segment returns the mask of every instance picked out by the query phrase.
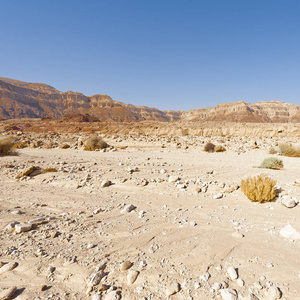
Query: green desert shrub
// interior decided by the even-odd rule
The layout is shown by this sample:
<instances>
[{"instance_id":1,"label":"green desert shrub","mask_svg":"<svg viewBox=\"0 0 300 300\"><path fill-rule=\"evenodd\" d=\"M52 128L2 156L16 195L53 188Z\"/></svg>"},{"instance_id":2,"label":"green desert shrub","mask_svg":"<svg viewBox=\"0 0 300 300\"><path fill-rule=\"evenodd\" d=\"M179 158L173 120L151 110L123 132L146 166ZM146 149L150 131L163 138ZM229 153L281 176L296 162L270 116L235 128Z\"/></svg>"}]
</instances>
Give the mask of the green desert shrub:
<instances>
[{"instance_id":1,"label":"green desert shrub","mask_svg":"<svg viewBox=\"0 0 300 300\"><path fill-rule=\"evenodd\" d=\"M215 147L216 147L214 144L209 142L210 143L206 143L204 147L204 151L209 152L211 153L215 151Z\"/></svg>"},{"instance_id":2,"label":"green desert shrub","mask_svg":"<svg viewBox=\"0 0 300 300\"><path fill-rule=\"evenodd\" d=\"M261 168L265 168L277 170L283 169L283 161L280 159L276 157L269 157L264 159L260 166Z\"/></svg>"},{"instance_id":3,"label":"green desert shrub","mask_svg":"<svg viewBox=\"0 0 300 300\"><path fill-rule=\"evenodd\" d=\"M244 194L252 201L261 203L264 202L272 201L276 196L276 191L275 184L276 186L276 181L272 179L268 176L264 174L247 178L241 181L241 189Z\"/></svg>"},{"instance_id":4,"label":"green desert shrub","mask_svg":"<svg viewBox=\"0 0 300 300\"><path fill-rule=\"evenodd\" d=\"M279 153L284 156L293 157L300 157L300 150L299 146L298 148L292 145L293 144L285 143L281 143L283 144L279 144Z\"/></svg>"},{"instance_id":5,"label":"green desert shrub","mask_svg":"<svg viewBox=\"0 0 300 300\"><path fill-rule=\"evenodd\" d=\"M84 141L84 150L89 151L93 151L97 149L103 149L108 147L109 145L102 139L103 138L97 135L95 135L90 137Z\"/></svg>"},{"instance_id":6,"label":"green desert shrub","mask_svg":"<svg viewBox=\"0 0 300 300\"><path fill-rule=\"evenodd\" d=\"M13 148L14 142L13 144L13 139L9 137L3 137L5 138L0 138L0 156L15 155L16 153L14 149Z\"/></svg>"},{"instance_id":7,"label":"green desert shrub","mask_svg":"<svg viewBox=\"0 0 300 300\"><path fill-rule=\"evenodd\" d=\"M221 145L217 145L214 150L216 151L214 152L225 152L226 150L226 148L225 147Z\"/></svg>"}]
</instances>

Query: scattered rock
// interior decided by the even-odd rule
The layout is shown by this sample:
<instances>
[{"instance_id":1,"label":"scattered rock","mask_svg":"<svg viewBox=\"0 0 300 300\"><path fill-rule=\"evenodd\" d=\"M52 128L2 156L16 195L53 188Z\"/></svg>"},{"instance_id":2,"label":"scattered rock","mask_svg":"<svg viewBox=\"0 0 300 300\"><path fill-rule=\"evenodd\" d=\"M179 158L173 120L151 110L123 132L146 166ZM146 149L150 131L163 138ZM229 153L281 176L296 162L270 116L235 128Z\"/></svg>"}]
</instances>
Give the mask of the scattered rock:
<instances>
[{"instance_id":1,"label":"scattered rock","mask_svg":"<svg viewBox=\"0 0 300 300\"><path fill-rule=\"evenodd\" d=\"M129 261L126 261L122 263L120 267L120 270L123 271L130 269L133 264Z\"/></svg>"},{"instance_id":2,"label":"scattered rock","mask_svg":"<svg viewBox=\"0 0 300 300\"><path fill-rule=\"evenodd\" d=\"M104 271L102 270L99 271L99 272L92 274L87 284L87 286L92 287L98 285L102 279L105 275Z\"/></svg>"},{"instance_id":3,"label":"scattered rock","mask_svg":"<svg viewBox=\"0 0 300 300\"><path fill-rule=\"evenodd\" d=\"M273 285L268 289L268 290L266 294L267 294L268 298L268 300L277 300L281 298L282 294L278 287L277 287Z\"/></svg>"},{"instance_id":4,"label":"scattered rock","mask_svg":"<svg viewBox=\"0 0 300 300\"><path fill-rule=\"evenodd\" d=\"M139 274L139 271L134 270L130 270L128 271L127 280L128 284L133 284L136 280Z\"/></svg>"},{"instance_id":5,"label":"scattered rock","mask_svg":"<svg viewBox=\"0 0 300 300\"><path fill-rule=\"evenodd\" d=\"M295 200L296 199L294 199L287 195L286 195L282 197L281 202L282 204L288 208L292 208L296 206L297 204Z\"/></svg>"},{"instance_id":6,"label":"scattered rock","mask_svg":"<svg viewBox=\"0 0 300 300\"><path fill-rule=\"evenodd\" d=\"M210 275L207 271L207 273L205 273L201 275L199 276L201 277L199 277L201 281L207 282L210 277Z\"/></svg>"},{"instance_id":7,"label":"scattered rock","mask_svg":"<svg viewBox=\"0 0 300 300\"><path fill-rule=\"evenodd\" d=\"M231 266L227 269L227 273L232 281L233 280L234 280L238 278L238 274L236 270L233 266Z\"/></svg>"},{"instance_id":8,"label":"scattered rock","mask_svg":"<svg viewBox=\"0 0 300 300\"><path fill-rule=\"evenodd\" d=\"M32 176L33 172L35 172L34 175L38 175L38 174L42 173L42 170L38 167L33 166L29 167L25 169L18 173L18 176L17 174L16 179L19 179L25 176Z\"/></svg>"},{"instance_id":9,"label":"scattered rock","mask_svg":"<svg viewBox=\"0 0 300 300\"><path fill-rule=\"evenodd\" d=\"M223 300L234 300L238 299L238 295L236 291L234 289L228 288L229 289L224 289L220 290L221 294Z\"/></svg>"},{"instance_id":10,"label":"scattered rock","mask_svg":"<svg viewBox=\"0 0 300 300\"><path fill-rule=\"evenodd\" d=\"M232 233L232 236L236 238L242 238L245 236L241 233L236 231Z\"/></svg>"},{"instance_id":11,"label":"scattered rock","mask_svg":"<svg viewBox=\"0 0 300 300\"><path fill-rule=\"evenodd\" d=\"M296 239L294 240L299 239L300 239L300 233L295 230L289 223L288 225L287 225L283 228L280 230L280 235L285 238Z\"/></svg>"},{"instance_id":12,"label":"scattered rock","mask_svg":"<svg viewBox=\"0 0 300 300\"><path fill-rule=\"evenodd\" d=\"M154 243L152 243L149 248L149 252L151 253L155 253L159 248L158 244Z\"/></svg>"},{"instance_id":13,"label":"scattered rock","mask_svg":"<svg viewBox=\"0 0 300 300\"><path fill-rule=\"evenodd\" d=\"M6 264L0 268L0 274L3 274L4 273L12 270L18 266L18 263L14 262L10 262Z\"/></svg>"},{"instance_id":14,"label":"scattered rock","mask_svg":"<svg viewBox=\"0 0 300 300\"><path fill-rule=\"evenodd\" d=\"M110 292L105 296L104 300L120 300L121 298L120 292L116 291L112 291Z\"/></svg>"},{"instance_id":15,"label":"scattered rock","mask_svg":"<svg viewBox=\"0 0 300 300\"><path fill-rule=\"evenodd\" d=\"M173 183L179 180L179 177L175 175L171 175L168 180L169 183Z\"/></svg>"},{"instance_id":16,"label":"scattered rock","mask_svg":"<svg viewBox=\"0 0 300 300\"><path fill-rule=\"evenodd\" d=\"M177 293L180 291L180 287L179 283L178 283L175 281L174 281L167 287L166 292L166 296L168 297Z\"/></svg>"},{"instance_id":17,"label":"scattered rock","mask_svg":"<svg viewBox=\"0 0 300 300\"><path fill-rule=\"evenodd\" d=\"M0 293L0 300L8 300L13 296L17 289L18 288L14 286L14 287L9 288L4 290L1 292Z\"/></svg>"},{"instance_id":18,"label":"scattered rock","mask_svg":"<svg viewBox=\"0 0 300 300\"><path fill-rule=\"evenodd\" d=\"M98 294L94 294L91 299L92 300L101 300L102 299L102 295L97 293Z\"/></svg>"},{"instance_id":19,"label":"scattered rock","mask_svg":"<svg viewBox=\"0 0 300 300\"><path fill-rule=\"evenodd\" d=\"M110 180L103 180L100 185L101 188L109 187L112 183Z\"/></svg>"},{"instance_id":20,"label":"scattered rock","mask_svg":"<svg viewBox=\"0 0 300 300\"><path fill-rule=\"evenodd\" d=\"M125 206L121 211L121 213L126 214L124 213L129 213L130 212L136 208L133 204L129 204Z\"/></svg>"},{"instance_id":21,"label":"scattered rock","mask_svg":"<svg viewBox=\"0 0 300 300\"><path fill-rule=\"evenodd\" d=\"M20 233L30 231L32 228L32 224L16 224L15 227L15 231L17 234Z\"/></svg>"}]
</instances>

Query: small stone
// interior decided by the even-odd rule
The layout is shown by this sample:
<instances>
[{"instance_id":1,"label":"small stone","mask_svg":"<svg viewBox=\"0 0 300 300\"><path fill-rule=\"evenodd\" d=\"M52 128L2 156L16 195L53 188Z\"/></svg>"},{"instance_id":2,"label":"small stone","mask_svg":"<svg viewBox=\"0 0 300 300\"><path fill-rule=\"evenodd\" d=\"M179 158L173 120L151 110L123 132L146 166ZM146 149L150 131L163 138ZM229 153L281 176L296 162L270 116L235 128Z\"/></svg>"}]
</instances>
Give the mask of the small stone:
<instances>
[{"instance_id":1,"label":"small stone","mask_svg":"<svg viewBox=\"0 0 300 300\"><path fill-rule=\"evenodd\" d=\"M199 277L201 281L207 282L210 277L210 275L207 271L207 273L205 273L201 275L199 276L201 277Z\"/></svg>"},{"instance_id":2,"label":"small stone","mask_svg":"<svg viewBox=\"0 0 300 300\"><path fill-rule=\"evenodd\" d=\"M112 291L110 292L105 296L104 300L120 300L121 298L120 292L116 291Z\"/></svg>"},{"instance_id":3,"label":"small stone","mask_svg":"<svg viewBox=\"0 0 300 300\"><path fill-rule=\"evenodd\" d=\"M109 285L103 284L97 289L101 292L108 290L110 287Z\"/></svg>"},{"instance_id":4,"label":"small stone","mask_svg":"<svg viewBox=\"0 0 300 300\"><path fill-rule=\"evenodd\" d=\"M9 233L13 233L15 229L15 225L20 223L18 222L14 222L9 224L5 227L5 230Z\"/></svg>"},{"instance_id":5,"label":"small stone","mask_svg":"<svg viewBox=\"0 0 300 300\"><path fill-rule=\"evenodd\" d=\"M48 223L48 221L44 218L37 218L39 219L34 219L29 221L28 223L34 225L39 225Z\"/></svg>"},{"instance_id":6,"label":"small stone","mask_svg":"<svg viewBox=\"0 0 300 300\"><path fill-rule=\"evenodd\" d=\"M262 276L259 277L259 280L262 281L266 280L266 277L262 275Z\"/></svg>"},{"instance_id":7,"label":"small stone","mask_svg":"<svg viewBox=\"0 0 300 300\"><path fill-rule=\"evenodd\" d=\"M49 266L48 270L51 274L52 273L55 271L55 267L51 266Z\"/></svg>"},{"instance_id":8,"label":"small stone","mask_svg":"<svg viewBox=\"0 0 300 300\"><path fill-rule=\"evenodd\" d=\"M217 291L221 289L222 288L222 284L220 283L215 283L212 285L212 289L215 291Z\"/></svg>"},{"instance_id":9,"label":"small stone","mask_svg":"<svg viewBox=\"0 0 300 300\"><path fill-rule=\"evenodd\" d=\"M101 271L96 273L92 274L89 280L87 285L90 287L92 287L98 285L102 279L105 275L104 271L102 269Z\"/></svg>"},{"instance_id":10,"label":"small stone","mask_svg":"<svg viewBox=\"0 0 300 300\"><path fill-rule=\"evenodd\" d=\"M100 185L101 188L108 187L113 183L109 180L103 180Z\"/></svg>"},{"instance_id":11,"label":"small stone","mask_svg":"<svg viewBox=\"0 0 300 300\"><path fill-rule=\"evenodd\" d=\"M168 181L169 183L173 183L179 180L179 177L175 175L173 175L169 177Z\"/></svg>"},{"instance_id":12,"label":"small stone","mask_svg":"<svg viewBox=\"0 0 300 300\"><path fill-rule=\"evenodd\" d=\"M219 193L215 195L214 194L213 199L219 199L223 198L223 194L221 193Z\"/></svg>"},{"instance_id":13,"label":"small stone","mask_svg":"<svg viewBox=\"0 0 300 300\"><path fill-rule=\"evenodd\" d=\"M4 273L12 270L18 266L18 263L15 262L11 262L6 264L0 268L0 274L3 274Z\"/></svg>"},{"instance_id":14,"label":"small stone","mask_svg":"<svg viewBox=\"0 0 300 300\"><path fill-rule=\"evenodd\" d=\"M221 292L222 299L225 300L234 300L238 299L238 297L237 292L233 289L229 288L227 289L223 289L219 292Z\"/></svg>"},{"instance_id":15,"label":"small stone","mask_svg":"<svg viewBox=\"0 0 300 300\"><path fill-rule=\"evenodd\" d=\"M296 206L297 204L295 200L296 199L294 199L287 195L286 195L284 196L283 196L281 201L282 205L283 205L288 208L292 208Z\"/></svg>"},{"instance_id":16,"label":"small stone","mask_svg":"<svg viewBox=\"0 0 300 300\"><path fill-rule=\"evenodd\" d=\"M166 296L168 297L177 293L180 291L180 285L176 282L174 281L167 287L166 292Z\"/></svg>"},{"instance_id":17,"label":"small stone","mask_svg":"<svg viewBox=\"0 0 300 300\"><path fill-rule=\"evenodd\" d=\"M236 238L242 238L245 236L241 233L236 231L232 233L232 236Z\"/></svg>"},{"instance_id":18,"label":"small stone","mask_svg":"<svg viewBox=\"0 0 300 300\"><path fill-rule=\"evenodd\" d=\"M130 270L128 271L127 280L128 284L133 284L136 280L139 274L139 271L134 270Z\"/></svg>"},{"instance_id":19,"label":"small stone","mask_svg":"<svg viewBox=\"0 0 300 300\"><path fill-rule=\"evenodd\" d=\"M129 204L122 209L124 210L121 210L121 214L122 213L125 214L123 213L128 213L135 209L136 208L133 204Z\"/></svg>"},{"instance_id":20,"label":"small stone","mask_svg":"<svg viewBox=\"0 0 300 300\"><path fill-rule=\"evenodd\" d=\"M283 237L293 239L300 239L300 233L295 230L289 223L288 225L287 225L283 228L280 230L280 235Z\"/></svg>"},{"instance_id":21,"label":"small stone","mask_svg":"<svg viewBox=\"0 0 300 300\"><path fill-rule=\"evenodd\" d=\"M194 289L197 289L201 287L201 286L200 282L195 282L194 285Z\"/></svg>"},{"instance_id":22,"label":"small stone","mask_svg":"<svg viewBox=\"0 0 300 300\"><path fill-rule=\"evenodd\" d=\"M42 285L41 290L41 291L45 291L47 289L47 285Z\"/></svg>"},{"instance_id":23,"label":"small stone","mask_svg":"<svg viewBox=\"0 0 300 300\"><path fill-rule=\"evenodd\" d=\"M277 287L273 285L270 287L269 288L267 292L268 300L277 300L281 298L282 294L278 287Z\"/></svg>"},{"instance_id":24,"label":"small stone","mask_svg":"<svg viewBox=\"0 0 300 300\"><path fill-rule=\"evenodd\" d=\"M130 269L133 264L129 261L126 261L122 263L120 267L120 270L123 271Z\"/></svg>"},{"instance_id":25,"label":"small stone","mask_svg":"<svg viewBox=\"0 0 300 300\"><path fill-rule=\"evenodd\" d=\"M32 226L32 224L16 224L15 227L15 232L17 233L21 233L26 232L31 230Z\"/></svg>"},{"instance_id":26,"label":"small stone","mask_svg":"<svg viewBox=\"0 0 300 300\"><path fill-rule=\"evenodd\" d=\"M87 249L91 249L97 246L97 244L90 243L87 245Z\"/></svg>"},{"instance_id":27,"label":"small stone","mask_svg":"<svg viewBox=\"0 0 300 300\"><path fill-rule=\"evenodd\" d=\"M158 244L154 243L152 243L149 248L149 252L151 253L155 253L159 248Z\"/></svg>"},{"instance_id":28,"label":"small stone","mask_svg":"<svg viewBox=\"0 0 300 300\"><path fill-rule=\"evenodd\" d=\"M102 212L104 211L100 208L98 208L92 212L94 213L92 214L97 214L101 212Z\"/></svg>"},{"instance_id":29,"label":"small stone","mask_svg":"<svg viewBox=\"0 0 300 300\"><path fill-rule=\"evenodd\" d=\"M238 280L237 278L237 284L241 287L243 287L245 283L243 282L245 281L239 278Z\"/></svg>"},{"instance_id":30,"label":"small stone","mask_svg":"<svg viewBox=\"0 0 300 300\"><path fill-rule=\"evenodd\" d=\"M57 231L55 231L51 233L51 238L56 238L59 234L59 232Z\"/></svg>"},{"instance_id":31,"label":"small stone","mask_svg":"<svg viewBox=\"0 0 300 300\"><path fill-rule=\"evenodd\" d=\"M227 273L232 281L233 280L234 280L238 278L238 275L236 269L232 266L231 266L227 269Z\"/></svg>"},{"instance_id":32,"label":"small stone","mask_svg":"<svg viewBox=\"0 0 300 300\"><path fill-rule=\"evenodd\" d=\"M94 294L91 299L92 300L101 300L102 298L101 294L97 294L99 293L95 294Z\"/></svg>"},{"instance_id":33,"label":"small stone","mask_svg":"<svg viewBox=\"0 0 300 300\"><path fill-rule=\"evenodd\" d=\"M16 211L11 211L10 213L15 215L19 215L23 213L19 210L14 210Z\"/></svg>"},{"instance_id":34,"label":"small stone","mask_svg":"<svg viewBox=\"0 0 300 300\"><path fill-rule=\"evenodd\" d=\"M14 286L14 287L9 288L4 290L1 292L0 293L0 300L8 300L13 296L17 289L18 288Z\"/></svg>"},{"instance_id":35,"label":"small stone","mask_svg":"<svg viewBox=\"0 0 300 300\"><path fill-rule=\"evenodd\" d=\"M18 176L17 174L16 179L19 179L25 176L31 176L31 174L35 171L41 171L39 172L35 172L36 174L34 175L37 175L41 173L43 171L39 168L34 166L30 166L32 167L29 167L25 169L18 173Z\"/></svg>"}]
</instances>

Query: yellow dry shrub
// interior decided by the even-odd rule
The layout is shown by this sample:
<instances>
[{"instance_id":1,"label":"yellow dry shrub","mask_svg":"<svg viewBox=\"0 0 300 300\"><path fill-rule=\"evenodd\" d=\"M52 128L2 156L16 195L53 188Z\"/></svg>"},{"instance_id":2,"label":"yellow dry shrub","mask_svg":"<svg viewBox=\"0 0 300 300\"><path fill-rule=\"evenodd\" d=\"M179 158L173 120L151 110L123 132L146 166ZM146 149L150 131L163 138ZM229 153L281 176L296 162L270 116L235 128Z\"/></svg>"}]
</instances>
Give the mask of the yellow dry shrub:
<instances>
[{"instance_id":1,"label":"yellow dry shrub","mask_svg":"<svg viewBox=\"0 0 300 300\"><path fill-rule=\"evenodd\" d=\"M14 142L13 144L13 139L10 137L6 137L2 138L1 136L0 141L0 156L16 155L16 153L13 148Z\"/></svg>"},{"instance_id":2,"label":"yellow dry shrub","mask_svg":"<svg viewBox=\"0 0 300 300\"><path fill-rule=\"evenodd\" d=\"M241 185L241 189L244 194L252 201L261 203L264 202L272 201L276 196L276 188L275 190L276 181L272 179L268 176L264 174L263 174L253 177L249 177L246 179L242 180Z\"/></svg>"}]
</instances>

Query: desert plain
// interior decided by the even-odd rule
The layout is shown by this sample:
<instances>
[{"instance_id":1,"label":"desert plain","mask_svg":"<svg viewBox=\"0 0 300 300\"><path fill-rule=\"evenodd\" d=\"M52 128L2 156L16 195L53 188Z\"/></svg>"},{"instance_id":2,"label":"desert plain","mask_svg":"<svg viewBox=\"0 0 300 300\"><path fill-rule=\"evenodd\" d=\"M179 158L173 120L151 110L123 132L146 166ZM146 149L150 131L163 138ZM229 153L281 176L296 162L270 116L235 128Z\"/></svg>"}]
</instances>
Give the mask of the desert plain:
<instances>
[{"instance_id":1,"label":"desert plain","mask_svg":"<svg viewBox=\"0 0 300 300\"><path fill-rule=\"evenodd\" d=\"M28 147L17 150L18 155L0 157L0 299L111 299L143 300L150 299L196 299L300 299L300 228L299 213L300 187L300 157L281 157L285 168L281 170L263 169L259 167L264 158L271 156L268 151L282 142L299 143L299 137L276 136L272 137L246 136L204 136L188 135L106 134L102 136L111 147L98 151L83 151L83 142L89 135L85 133L55 133L3 132L3 137L11 133L18 141L27 141ZM263 173L268 175L277 182L278 194L274 201L263 203L252 202L244 195L239 187L242 179ZM209 153L202 150L207 142L223 145L227 151L218 153ZM287 198L296 205L289 208L282 203ZM30 174L24 172L33 167L37 169ZM47 169L54 169L58 172L42 172Z\"/></svg>"}]
</instances>

